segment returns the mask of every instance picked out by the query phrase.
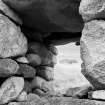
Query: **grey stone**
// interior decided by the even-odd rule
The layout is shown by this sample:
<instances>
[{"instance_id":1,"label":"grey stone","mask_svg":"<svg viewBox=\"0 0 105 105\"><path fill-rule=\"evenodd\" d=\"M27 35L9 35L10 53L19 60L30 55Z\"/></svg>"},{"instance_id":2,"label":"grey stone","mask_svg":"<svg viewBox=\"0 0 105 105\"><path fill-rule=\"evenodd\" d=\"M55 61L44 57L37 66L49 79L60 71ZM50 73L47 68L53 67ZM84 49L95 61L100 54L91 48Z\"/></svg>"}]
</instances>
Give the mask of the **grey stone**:
<instances>
[{"instance_id":1,"label":"grey stone","mask_svg":"<svg viewBox=\"0 0 105 105\"><path fill-rule=\"evenodd\" d=\"M24 78L34 78L36 75L36 69L26 64L19 64L19 69L17 73L17 74L22 75L23 75Z\"/></svg>"},{"instance_id":2,"label":"grey stone","mask_svg":"<svg viewBox=\"0 0 105 105\"><path fill-rule=\"evenodd\" d=\"M54 0L47 1L41 0L43 1L25 0L20 1L18 0L3 0L7 5L11 7L20 14L23 21L23 24L27 27L34 29L36 29L36 28L44 32L81 32L81 31L83 27L83 22L81 16L79 14L78 9L80 2L80 0L60 0L62 1Z\"/></svg>"},{"instance_id":3,"label":"grey stone","mask_svg":"<svg viewBox=\"0 0 105 105\"><path fill-rule=\"evenodd\" d=\"M37 75L41 77L42 77L48 81L52 81L54 78L54 68L46 66L39 66L41 67L37 67Z\"/></svg>"},{"instance_id":4,"label":"grey stone","mask_svg":"<svg viewBox=\"0 0 105 105\"><path fill-rule=\"evenodd\" d=\"M4 14L10 18L17 23L21 25L22 25L22 22L18 15L11 9L10 10L10 6L9 8L5 3L4 4L2 0L0 0L0 10L2 10Z\"/></svg>"},{"instance_id":5,"label":"grey stone","mask_svg":"<svg viewBox=\"0 0 105 105\"><path fill-rule=\"evenodd\" d=\"M90 100L86 99L79 99L73 98L67 97L69 98L65 97L67 98L63 97L52 97L54 98L49 98L45 100L47 101L38 101L36 104L34 101L28 102L18 102L20 103L16 102L18 103L14 102L13 102L10 104L8 105L105 105L105 102L103 101Z\"/></svg>"},{"instance_id":6,"label":"grey stone","mask_svg":"<svg viewBox=\"0 0 105 105\"><path fill-rule=\"evenodd\" d=\"M101 18L105 18L105 1L103 0L81 0L80 7L79 6L79 11L82 16L84 20L84 21L88 21L98 18L98 19Z\"/></svg>"},{"instance_id":7,"label":"grey stone","mask_svg":"<svg viewBox=\"0 0 105 105\"><path fill-rule=\"evenodd\" d=\"M29 101L34 101L37 100L35 101L40 100L42 99L37 95L33 93L29 93L27 97L27 101L31 102Z\"/></svg>"},{"instance_id":8,"label":"grey stone","mask_svg":"<svg viewBox=\"0 0 105 105\"><path fill-rule=\"evenodd\" d=\"M88 98L90 99L101 100L105 100L105 90L96 90L98 91L93 91L88 93Z\"/></svg>"},{"instance_id":9,"label":"grey stone","mask_svg":"<svg viewBox=\"0 0 105 105\"><path fill-rule=\"evenodd\" d=\"M16 100L19 102L27 101L27 92L26 91L22 91L20 95L18 96Z\"/></svg>"},{"instance_id":10,"label":"grey stone","mask_svg":"<svg viewBox=\"0 0 105 105\"><path fill-rule=\"evenodd\" d=\"M38 77L35 77L32 81L32 87L33 89L37 89L37 88L44 91L45 92L52 91L53 89L53 85L49 82L48 82L42 78L37 76Z\"/></svg>"},{"instance_id":11,"label":"grey stone","mask_svg":"<svg viewBox=\"0 0 105 105\"><path fill-rule=\"evenodd\" d=\"M27 40L26 38L21 31L19 27L18 27L13 23L5 16L4 17L1 13L0 15L0 30L1 28L0 35L0 57L3 58L11 57L12 55L12 57L25 54L27 51Z\"/></svg>"},{"instance_id":12,"label":"grey stone","mask_svg":"<svg viewBox=\"0 0 105 105\"><path fill-rule=\"evenodd\" d=\"M32 66L37 66L41 64L41 60L40 56L39 56L36 54L27 54L26 57L29 62L29 64L34 65Z\"/></svg>"},{"instance_id":13,"label":"grey stone","mask_svg":"<svg viewBox=\"0 0 105 105\"><path fill-rule=\"evenodd\" d=\"M23 89L24 87L24 79L21 77L12 77L10 78L9 78L5 81L4 82L1 86L0 91L0 104L4 104L8 103L8 102L16 99Z\"/></svg>"},{"instance_id":14,"label":"grey stone","mask_svg":"<svg viewBox=\"0 0 105 105\"><path fill-rule=\"evenodd\" d=\"M20 57L15 60L20 63L29 64L29 62L27 58L25 57Z\"/></svg>"},{"instance_id":15,"label":"grey stone","mask_svg":"<svg viewBox=\"0 0 105 105\"><path fill-rule=\"evenodd\" d=\"M55 55L59 54L58 53L58 50L57 49L53 44L49 44L48 47L49 50Z\"/></svg>"},{"instance_id":16,"label":"grey stone","mask_svg":"<svg viewBox=\"0 0 105 105\"><path fill-rule=\"evenodd\" d=\"M19 69L19 66L16 61L15 61L11 59L0 59L0 77L7 77L13 75L17 73Z\"/></svg>"},{"instance_id":17,"label":"grey stone","mask_svg":"<svg viewBox=\"0 0 105 105\"><path fill-rule=\"evenodd\" d=\"M81 40L81 57L83 62L82 65L82 72L84 75L89 81L96 89L105 89L105 40L104 42L105 38L105 21L101 20L93 20L93 21L86 23L83 30Z\"/></svg>"},{"instance_id":18,"label":"grey stone","mask_svg":"<svg viewBox=\"0 0 105 105\"><path fill-rule=\"evenodd\" d=\"M54 65L56 62L56 60L54 58L54 54L50 51L48 50L44 44L45 43L32 42L33 43L29 43L29 51L30 53L34 53L40 56L41 60L41 65L49 65L53 63Z\"/></svg>"},{"instance_id":19,"label":"grey stone","mask_svg":"<svg viewBox=\"0 0 105 105\"><path fill-rule=\"evenodd\" d=\"M93 88L89 83L88 85L80 86L82 87L69 88L66 93L65 96L71 97L82 98L88 98L88 92L92 91L93 89Z\"/></svg>"}]
</instances>

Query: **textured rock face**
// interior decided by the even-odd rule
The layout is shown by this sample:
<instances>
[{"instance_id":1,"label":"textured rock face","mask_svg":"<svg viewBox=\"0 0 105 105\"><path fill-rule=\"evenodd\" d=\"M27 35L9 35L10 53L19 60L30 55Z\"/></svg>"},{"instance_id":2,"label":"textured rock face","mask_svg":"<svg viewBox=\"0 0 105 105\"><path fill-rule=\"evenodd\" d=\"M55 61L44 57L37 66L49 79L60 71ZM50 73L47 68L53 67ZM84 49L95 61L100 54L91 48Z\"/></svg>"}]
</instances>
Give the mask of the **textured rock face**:
<instances>
[{"instance_id":1,"label":"textured rock face","mask_svg":"<svg viewBox=\"0 0 105 105\"><path fill-rule=\"evenodd\" d=\"M7 5L11 7L19 13L23 21L23 24L31 28L36 28L45 32L75 32L79 32L81 31L83 26L83 22L81 17L78 12L78 8L79 6L80 0L60 0L62 1L54 0L49 0L51 1L46 0L42 1L30 0L24 0L20 1L16 0L3 0ZM31 23L30 21L31 19Z\"/></svg>"},{"instance_id":2,"label":"textured rock face","mask_svg":"<svg viewBox=\"0 0 105 105\"><path fill-rule=\"evenodd\" d=\"M7 16L13 20L17 23L20 24L22 24L22 21L21 20L15 12L11 9L4 3L2 2L4 1L0 0L0 10Z\"/></svg>"},{"instance_id":3,"label":"textured rock face","mask_svg":"<svg viewBox=\"0 0 105 105\"><path fill-rule=\"evenodd\" d=\"M7 18L7 17L0 14L0 30L1 28L0 35L0 40L1 38L0 43L0 57L3 58L9 57L14 56L12 57L19 55L25 54L27 51L27 42L26 38L21 31L19 27L18 27Z\"/></svg>"},{"instance_id":4,"label":"textured rock face","mask_svg":"<svg viewBox=\"0 0 105 105\"><path fill-rule=\"evenodd\" d=\"M0 104L4 104L7 103L12 100L16 99L23 89L24 87L24 79L21 77L12 77L8 79L1 85L0 92Z\"/></svg>"},{"instance_id":5,"label":"textured rock face","mask_svg":"<svg viewBox=\"0 0 105 105\"><path fill-rule=\"evenodd\" d=\"M18 63L11 59L0 59L0 77L8 77L9 76L17 73L19 69L19 65L17 64Z\"/></svg>"},{"instance_id":6,"label":"textured rock face","mask_svg":"<svg viewBox=\"0 0 105 105\"><path fill-rule=\"evenodd\" d=\"M82 34L81 43L81 57L83 61L82 68L82 72L84 75L92 84L96 89L104 89L105 87L105 66L104 68L105 64L105 60L104 62L105 56L105 47L104 49L105 45L105 41L104 43L105 37L105 21L101 20L100 21L96 20L93 20L93 21L86 23L83 30Z\"/></svg>"},{"instance_id":7,"label":"textured rock face","mask_svg":"<svg viewBox=\"0 0 105 105\"><path fill-rule=\"evenodd\" d=\"M105 18L105 1L103 0L81 0L80 7L79 6L79 11L82 16L82 17L84 20L85 21L89 21L96 18Z\"/></svg>"}]
</instances>

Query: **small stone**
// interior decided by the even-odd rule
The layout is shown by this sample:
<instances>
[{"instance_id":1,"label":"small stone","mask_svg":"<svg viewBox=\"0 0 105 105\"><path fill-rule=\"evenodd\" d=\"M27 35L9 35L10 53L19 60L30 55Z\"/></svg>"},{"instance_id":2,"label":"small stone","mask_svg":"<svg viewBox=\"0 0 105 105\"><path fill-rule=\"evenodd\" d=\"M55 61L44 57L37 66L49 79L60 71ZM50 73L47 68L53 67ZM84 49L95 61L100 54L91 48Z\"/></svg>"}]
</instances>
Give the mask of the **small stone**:
<instances>
[{"instance_id":1,"label":"small stone","mask_svg":"<svg viewBox=\"0 0 105 105\"><path fill-rule=\"evenodd\" d=\"M40 56L40 57L42 61L41 60L41 65L51 65L49 64L54 63L55 65L55 61L52 60L54 60L53 57L54 56L52 52L47 49L46 46L45 47L43 43L33 42L31 43L29 43L29 51L30 53L34 53Z\"/></svg>"},{"instance_id":2,"label":"small stone","mask_svg":"<svg viewBox=\"0 0 105 105\"><path fill-rule=\"evenodd\" d=\"M0 104L4 104L8 103L8 102L16 99L19 95L23 89L24 87L24 79L21 77L12 77L10 78L5 81L4 82L1 86L0 91Z\"/></svg>"},{"instance_id":3,"label":"small stone","mask_svg":"<svg viewBox=\"0 0 105 105\"><path fill-rule=\"evenodd\" d=\"M15 60L20 63L29 64L29 62L27 58L25 57L20 57Z\"/></svg>"},{"instance_id":4,"label":"small stone","mask_svg":"<svg viewBox=\"0 0 105 105\"><path fill-rule=\"evenodd\" d=\"M34 89L33 93L34 93L41 97L46 96L46 93L40 89L36 88L38 89Z\"/></svg>"},{"instance_id":5,"label":"small stone","mask_svg":"<svg viewBox=\"0 0 105 105\"><path fill-rule=\"evenodd\" d=\"M82 16L82 17L86 23L87 20L88 21L98 18L98 19L101 18L105 18L105 1L103 0L81 0L80 7L79 6L79 11Z\"/></svg>"},{"instance_id":6,"label":"small stone","mask_svg":"<svg viewBox=\"0 0 105 105\"><path fill-rule=\"evenodd\" d=\"M38 95L33 93L29 93L27 97L27 101L38 101L39 100L40 102L41 99Z\"/></svg>"},{"instance_id":7,"label":"small stone","mask_svg":"<svg viewBox=\"0 0 105 105\"><path fill-rule=\"evenodd\" d=\"M1 14L0 15L0 31L1 29L0 34L0 56L1 58L14 57L16 56L25 54L27 51L27 40L26 38L21 31L19 27L18 27L5 16Z\"/></svg>"},{"instance_id":8,"label":"small stone","mask_svg":"<svg viewBox=\"0 0 105 105\"><path fill-rule=\"evenodd\" d=\"M38 76L36 77L32 80L32 88L37 88L41 89L42 88L42 84L47 81L42 78Z\"/></svg>"},{"instance_id":9,"label":"small stone","mask_svg":"<svg viewBox=\"0 0 105 105\"><path fill-rule=\"evenodd\" d=\"M36 69L26 64L19 64L20 67L17 74L24 76L26 78L34 78L36 75Z\"/></svg>"},{"instance_id":10,"label":"small stone","mask_svg":"<svg viewBox=\"0 0 105 105\"><path fill-rule=\"evenodd\" d=\"M7 104L9 105L22 105L18 102L11 102L9 103Z\"/></svg>"},{"instance_id":11,"label":"small stone","mask_svg":"<svg viewBox=\"0 0 105 105\"><path fill-rule=\"evenodd\" d=\"M21 92L21 93L17 98L16 100L20 102L25 101L27 101L27 93L28 92L25 91Z\"/></svg>"},{"instance_id":12,"label":"small stone","mask_svg":"<svg viewBox=\"0 0 105 105\"><path fill-rule=\"evenodd\" d=\"M46 66L39 66L41 67L37 67L37 75L42 77L48 81L50 81L54 79L54 68Z\"/></svg>"},{"instance_id":13,"label":"small stone","mask_svg":"<svg viewBox=\"0 0 105 105\"><path fill-rule=\"evenodd\" d=\"M89 94L88 97L89 99L93 99L97 100L95 99L100 100L105 100L105 90L96 90L98 91L94 91L87 93Z\"/></svg>"},{"instance_id":14,"label":"small stone","mask_svg":"<svg viewBox=\"0 0 105 105\"><path fill-rule=\"evenodd\" d=\"M22 22L18 15L11 9L4 3L2 2L4 1L0 0L0 10L2 10L5 15L6 15L14 21L21 25L22 25Z\"/></svg>"},{"instance_id":15,"label":"small stone","mask_svg":"<svg viewBox=\"0 0 105 105\"><path fill-rule=\"evenodd\" d=\"M65 96L71 97L82 98L88 98L88 92L92 91L93 87L89 84L88 85L80 86L82 87L69 88L66 93Z\"/></svg>"},{"instance_id":16,"label":"small stone","mask_svg":"<svg viewBox=\"0 0 105 105\"><path fill-rule=\"evenodd\" d=\"M37 77L34 78L32 82L32 88L36 88L35 89L37 88L43 90L45 92L52 91L53 89L52 84L51 83L46 81L42 78L37 76Z\"/></svg>"},{"instance_id":17,"label":"small stone","mask_svg":"<svg viewBox=\"0 0 105 105\"><path fill-rule=\"evenodd\" d=\"M26 57L30 64L34 66L37 66L41 64L41 60L40 56L39 56L36 54L27 54Z\"/></svg>"},{"instance_id":18,"label":"small stone","mask_svg":"<svg viewBox=\"0 0 105 105\"><path fill-rule=\"evenodd\" d=\"M82 32L82 35L80 43L81 43L81 49L80 49L82 61L83 61L82 66L82 72L83 74L89 81L93 86L95 89L100 90L104 90L105 88L105 21L103 20L94 20L90 22L88 22L86 23Z\"/></svg>"},{"instance_id":19,"label":"small stone","mask_svg":"<svg viewBox=\"0 0 105 105\"><path fill-rule=\"evenodd\" d=\"M6 77L17 73L19 69L19 65L17 64L18 63L11 59L0 59L0 77Z\"/></svg>"},{"instance_id":20,"label":"small stone","mask_svg":"<svg viewBox=\"0 0 105 105\"><path fill-rule=\"evenodd\" d=\"M55 55L59 54L58 53L58 51L56 47L52 44L48 45L48 50L49 50Z\"/></svg>"}]
</instances>

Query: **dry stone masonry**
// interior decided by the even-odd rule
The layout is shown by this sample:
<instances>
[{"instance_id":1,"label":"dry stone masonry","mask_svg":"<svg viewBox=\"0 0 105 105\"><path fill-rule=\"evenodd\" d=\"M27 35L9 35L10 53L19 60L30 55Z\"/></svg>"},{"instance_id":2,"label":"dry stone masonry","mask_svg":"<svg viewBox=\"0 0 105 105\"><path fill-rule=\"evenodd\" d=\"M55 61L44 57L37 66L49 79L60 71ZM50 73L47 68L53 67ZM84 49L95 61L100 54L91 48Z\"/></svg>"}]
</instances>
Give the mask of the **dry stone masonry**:
<instances>
[{"instance_id":1,"label":"dry stone masonry","mask_svg":"<svg viewBox=\"0 0 105 105\"><path fill-rule=\"evenodd\" d=\"M55 0L48 0L50 1L45 0L41 1L29 0L0 0L0 105L105 105L105 102L101 101L95 101L98 100L105 100L105 1L103 0L61 0L59 5L59 1ZM82 30L82 36L80 42L81 50L82 68L82 72L84 76L88 79L91 84L86 85L82 87L71 88L63 95L56 93L53 88L54 70L54 66L57 62L56 57L58 53L56 48L53 46L59 43L69 42L73 39L77 39L76 34L72 34L68 36L62 35L60 36L55 33L51 34L52 29L54 33L57 30L65 30L71 32L81 32ZM37 29L42 29L42 33L35 29L37 25ZM71 14L63 12L65 11L68 12L68 7ZM80 38L79 33L78 33L78 37ZM84 25L82 24L84 20ZM45 22L46 24L44 28ZM45 30L49 30L48 32ZM79 12L81 15L80 17Z\"/></svg>"},{"instance_id":2,"label":"dry stone masonry","mask_svg":"<svg viewBox=\"0 0 105 105\"><path fill-rule=\"evenodd\" d=\"M56 63L56 59L57 51L53 44L49 45L44 44L44 42L40 37L35 39L37 39L37 41L30 41L22 30L22 21L19 17L13 10L0 0L0 81L0 105L7 104L13 105L18 104L21 104L16 102L26 102L24 101L31 103L40 102L42 101L40 97L38 96L46 96L50 94L50 92L54 92L52 85L53 84L49 82L52 81L54 77L53 68ZM37 37L39 35L38 33Z\"/></svg>"}]
</instances>

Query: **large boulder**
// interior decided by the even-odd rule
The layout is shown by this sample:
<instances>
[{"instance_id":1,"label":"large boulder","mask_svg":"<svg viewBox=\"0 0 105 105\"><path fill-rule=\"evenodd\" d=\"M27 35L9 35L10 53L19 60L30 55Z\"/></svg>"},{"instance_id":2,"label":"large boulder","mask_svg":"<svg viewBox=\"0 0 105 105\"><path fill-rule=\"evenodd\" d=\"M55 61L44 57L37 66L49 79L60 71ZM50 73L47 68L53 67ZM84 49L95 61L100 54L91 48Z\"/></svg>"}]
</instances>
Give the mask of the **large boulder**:
<instances>
[{"instance_id":1,"label":"large boulder","mask_svg":"<svg viewBox=\"0 0 105 105\"><path fill-rule=\"evenodd\" d=\"M5 16L1 14L0 15L0 31L1 29L0 34L0 58L3 58L12 57L25 54L27 51L27 40L26 38L21 31L19 27L18 27Z\"/></svg>"},{"instance_id":2,"label":"large boulder","mask_svg":"<svg viewBox=\"0 0 105 105\"><path fill-rule=\"evenodd\" d=\"M85 21L89 21L96 18L105 18L105 1L103 0L81 0L80 7L79 6L79 11L82 16L82 17L84 20Z\"/></svg>"},{"instance_id":3,"label":"large boulder","mask_svg":"<svg viewBox=\"0 0 105 105\"><path fill-rule=\"evenodd\" d=\"M3 0L3 2L7 4L10 7L15 10L19 14L23 21L24 26L30 27L31 28L36 29L36 28L44 32L75 32L79 32L81 31L83 26L83 22L81 16L79 14L78 9L80 2L80 0L59 0L61 1L55 0L40 0L42 1L36 0Z\"/></svg>"},{"instance_id":4,"label":"large boulder","mask_svg":"<svg viewBox=\"0 0 105 105\"><path fill-rule=\"evenodd\" d=\"M96 89L105 89L105 21L103 20L95 20L91 21L87 23L86 22L82 33L81 44L81 57L83 62L82 67L82 72L84 75Z\"/></svg>"}]
</instances>

